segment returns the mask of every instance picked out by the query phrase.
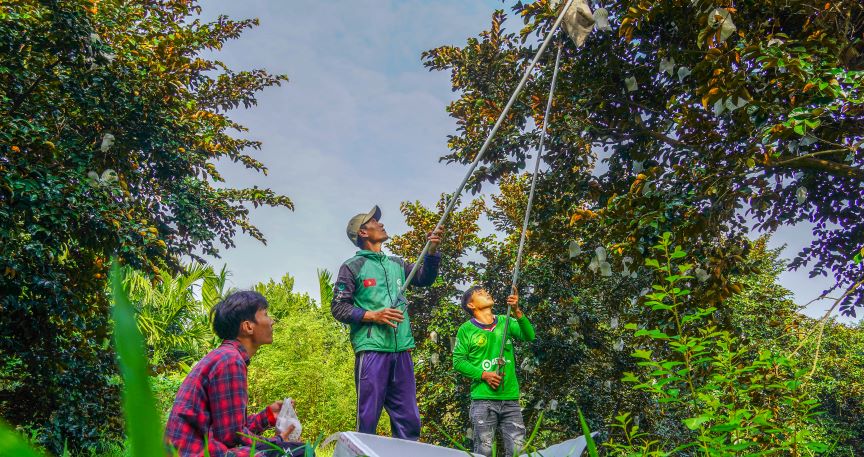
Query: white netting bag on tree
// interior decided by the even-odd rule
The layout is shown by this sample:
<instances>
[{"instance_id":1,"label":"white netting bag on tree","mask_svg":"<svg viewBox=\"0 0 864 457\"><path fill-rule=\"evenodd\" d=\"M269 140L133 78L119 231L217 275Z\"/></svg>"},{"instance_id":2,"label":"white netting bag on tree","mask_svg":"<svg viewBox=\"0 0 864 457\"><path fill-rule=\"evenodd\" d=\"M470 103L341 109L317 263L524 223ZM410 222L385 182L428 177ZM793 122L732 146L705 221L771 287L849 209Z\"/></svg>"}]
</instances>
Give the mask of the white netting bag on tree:
<instances>
[{"instance_id":1,"label":"white netting bag on tree","mask_svg":"<svg viewBox=\"0 0 864 457\"><path fill-rule=\"evenodd\" d=\"M581 47L588 36L594 28L595 20L591 10L585 0L574 0L574 1L563 17L563 27L566 32L571 38L577 47Z\"/></svg>"}]
</instances>

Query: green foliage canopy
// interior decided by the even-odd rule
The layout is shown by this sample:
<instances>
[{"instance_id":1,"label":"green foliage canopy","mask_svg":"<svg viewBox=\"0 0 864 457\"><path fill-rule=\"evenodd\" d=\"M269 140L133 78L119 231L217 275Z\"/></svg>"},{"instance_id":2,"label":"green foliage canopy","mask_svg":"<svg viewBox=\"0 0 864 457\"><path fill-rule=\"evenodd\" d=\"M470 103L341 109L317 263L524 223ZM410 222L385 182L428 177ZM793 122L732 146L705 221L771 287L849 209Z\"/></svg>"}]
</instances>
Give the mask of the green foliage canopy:
<instances>
[{"instance_id":1,"label":"green foliage canopy","mask_svg":"<svg viewBox=\"0 0 864 457\"><path fill-rule=\"evenodd\" d=\"M587 253L562 253L561 240L546 240L530 231L520 287L522 307L534 323L539 338L530 345L517 345L517 361L526 423L534 422L544 413L537 444L552 444L582 433L575 411L578 407L585 411L592 430L607 431L618 445L629 438L636 442L658 440L669 449L686 444L692 432L684 420L706 414L712 418L704 423L706 446L722 448L729 435L707 430L735 415L778 408L771 422L782 418L787 427L799 427L798 443L832 443L832 455L847 455L861 450L860 422L851 418L860 407L861 376L856 366L864 333L830 322L821 341L814 338L815 322L798 313L789 291L778 284L778 276L787 266L779 258L779 250L767 250L767 237L749 242L735 253L746 253L737 267L725 272L737 292L718 303L712 312L699 314L707 281L693 276L696 268L670 289L689 290L678 311L690 315L685 338L699 337L699 328L715 328L709 339L717 364L701 361L691 367L700 399L714 398L714 381L726 383L730 409L717 408L713 402L669 406L669 396L623 382L626 373L644 372L649 387L654 380L666 386L670 381L638 364L645 361L630 354L650 352L664 363L677 363L680 356L669 343L670 335L680 334L667 311L655 311L649 303L653 281L665 279L665 273L655 280L654 268L629 264L627 274L617 254L607 254L615 269L610 277L592 273L581 264L581 257L592 255L600 234L591 234L584 225L576 225L571 232L583 240ZM528 181L526 175L505 177L490 205L475 202L454 214L442 247L443 262L449 255L461 263L461 274L443 274L431 289L413 289L411 312L415 327L418 394L425 425L424 438L447 445L466 434L468 402L467 381L451 372L450 342L459 324L468 318L458 307L458 291L470 283L484 284L501 304L508 293L520 226L526 205ZM391 240L393 249L408 257L421 249L425 233L438 221L435 212L416 203L406 203L402 209L412 230ZM734 433L757 435L761 449L785 445L776 433L763 436L759 426ZM504 236L480 237L477 233L480 207ZM795 389L789 390L785 384L754 390L745 385L760 376L768 376L772 383L794 382ZM610 428L619 416L628 425ZM786 401L799 402L789 412ZM823 405L812 411L813 398ZM684 263L679 249L675 263ZM802 342L804 346L797 355L791 355ZM631 433L634 426L639 426L638 438ZM679 398L690 397L679 388ZM817 361L815 373L808 373Z\"/></svg>"},{"instance_id":2,"label":"green foliage canopy","mask_svg":"<svg viewBox=\"0 0 864 457\"><path fill-rule=\"evenodd\" d=\"M618 0L604 3L610 14L613 32L594 32L580 50L565 38L563 63L555 96L545 161L550 167L537 186L550 214L579 216L588 209L609 224L593 227L638 261L666 229L683 239L714 278L713 301L733 294L725 272L738 260L710 248L719 238L740 239L752 224L767 231L804 221L815 225L810 245L800 252L791 267L810 265L812 275L834 273L845 290L864 280L861 259L864 242L864 170L864 71L864 6L858 1L777 0L763 2ZM514 3L513 12L525 22L519 33L507 33L504 12L494 13L491 27L462 47L444 46L423 53L429 69L451 71L452 86L460 95L448 108L460 127L449 139L450 152L443 160L470 163L516 83L512 75L520 73L536 49L534 37L547 33L556 13L546 0ZM527 158L537 141L555 56L549 52L473 177L475 186L524 169ZM840 305L844 311L854 313L854 305L864 303L864 289L859 288ZM542 236L561 240L551 216ZM609 169L592 173L601 156Z\"/></svg>"},{"instance_id":3,"label":"green foliage canopy","mask_svg":"<svg viewBox=\"0 0 864 457\"><path fill-rule=\"evenodd\" d=\"M217 274L212 267L192 263L180 273L173 276L163 271L154 282L150 276L139 271L128 269L124 279L135 307L137 323L146 343L152 372L157 373L183 368L187 369L219 343L211 330L210 311L224 296L227 276L225 267ZM195 297L196 292L202 296L200 300Z\"/></svg>"},{"instance_id":4,"label":"green foliage canopy","mask_svg":"<svg viewBox=\"0 0 864 457\"><path fill-rule=\"evenodd\" d=\"M272 344L261 347L249 366L250 410L261 410L271 402L290 397L295 400L298 414L303 424L303 438L314 441L321 433L326 437L335 432L355 429L356 397L354 390L354 356L346 328L331 317L328 301L324 307L307 295L293 291L294 279L287 274L281 280L258 284L255 289L266 297L270 305L269 313L277 321L274 325L274 340ZM319 270L319 282L328 282L331 276L327 270ZM325 293L322 299L332 292L332 283L328 283Z\"/></svg>"},{"instance_id":5,"label":"green foliage canopy","mask_svg":"<svg viewBox=\"0 0 864 457\"><path fill-rule=\"evenodd\" d=\"M176 272L181 256L217 255L217 244L230 246L238 228L263 242L263 236L249 221L247 204L293 208L290 199L263 188L235 189L225 186L214 164L222 158L266 174L266 168L246 152L260 147L259 142L235 137L245 129L224 114L230 109L255 105L257 92L288 80L261 70L235 72L219 61L202 58L202 52L215 50L258 22L254 20L233 21L223 16L208 24L195 17L201 8L193 1L64 0L48 2L25 0L0 4L0 228L0 354L20 367L0 384L0 414L14 423L32 423L49 430L50 448L59 452L66 437L72 449L96 441L99 435L119 430L116 388L110 386L116 371L109 345L108 304L105 294L107 257L115 252L127 264L151 273L158 264Z\"/></svg>"}]
</instances>

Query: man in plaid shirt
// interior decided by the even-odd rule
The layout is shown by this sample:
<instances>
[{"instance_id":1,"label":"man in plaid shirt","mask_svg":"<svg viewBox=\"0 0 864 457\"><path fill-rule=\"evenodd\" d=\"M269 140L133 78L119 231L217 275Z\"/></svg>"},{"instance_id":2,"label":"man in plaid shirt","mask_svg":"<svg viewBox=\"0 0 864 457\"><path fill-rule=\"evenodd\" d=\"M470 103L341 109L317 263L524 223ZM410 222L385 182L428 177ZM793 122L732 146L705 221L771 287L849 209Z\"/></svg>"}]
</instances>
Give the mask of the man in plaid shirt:
<instances>
[{"instance_id":1,"label":"man in plaid shirt","mask_svg":"<svg viewBox=\"0 0 864 457\"><path fill-rule=\"evenodd\" d=\"M246 457L251 454L253 441L249 436L256 436L274 425L283 401L277 401L258 413L247 416L247 364L260 346L272 343L273 320L267 314L267 301L261 294L251 291L241 291L230 295L214 307L212 314L214 331L223 341L220 346L209 353L190 371L178 391L169 418L165 434L166 443L177 451L181 457L204 455L206 444L212 457ZM303 444L284 440L295 428L291 426L273 439L258 438L255 447L257 454L283 454L264 441L274 444L281 449L291 450L293 455L303 455Z\"/></svg>"}]
</instances>

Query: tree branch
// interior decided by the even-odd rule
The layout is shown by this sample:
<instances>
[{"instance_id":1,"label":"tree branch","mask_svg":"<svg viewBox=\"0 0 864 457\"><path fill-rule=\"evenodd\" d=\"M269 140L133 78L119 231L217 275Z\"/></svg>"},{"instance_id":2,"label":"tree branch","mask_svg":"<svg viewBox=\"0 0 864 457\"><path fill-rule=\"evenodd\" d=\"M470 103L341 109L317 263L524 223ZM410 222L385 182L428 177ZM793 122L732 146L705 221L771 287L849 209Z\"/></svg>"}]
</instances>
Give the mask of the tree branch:
<instances>
[{"instance_id":1,"label":"tree branch","mask_svg":"<svg viewBox=\"0 0 864 457\"><path fill-rule=\"evenodd\" d=\"M836 162L815 158L811 156L803 156L775 163L769 163L765 166L769 168L803 168L826 172L837 177L856 179L864 181L864 170L859 168Z\"/></svg>"},{"instance_id":2,"label":"tree branch","mask_svg":"<svg viewBox=\"0 0 864 457\"><path fill-rule=\"evenodd\" d=\"M50 74L53 70L62 60L58 58L55 62L45 69L44 73L38 76L27 89L12 100L12 105L8 113L10 115L14 113L45 77Z\"/></svg>"},{"instance_id":3,"label":"tree branch","mask_svg":"<svg viewBox=\"0 0 864 457\"><path fill-rule=\"evenodd\" d=\"M833 149L829 150L824 150L806 154L802 156L795 157L785 160L776 163L777 166L789 163L794 162L803 158L814 157L818 156L831 154L848 151L850 149Z\"/></svg>"}]
</instances>

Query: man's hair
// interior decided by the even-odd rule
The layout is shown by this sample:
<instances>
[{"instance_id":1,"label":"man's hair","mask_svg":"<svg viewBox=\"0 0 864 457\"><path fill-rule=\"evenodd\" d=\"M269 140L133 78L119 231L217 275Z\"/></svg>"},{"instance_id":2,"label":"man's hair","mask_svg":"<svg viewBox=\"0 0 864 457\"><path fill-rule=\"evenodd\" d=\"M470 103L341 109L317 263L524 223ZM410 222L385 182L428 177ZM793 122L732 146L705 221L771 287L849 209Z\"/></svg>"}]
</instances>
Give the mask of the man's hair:
<instances>
[{"instance_id":1,"label":"man's hair","mask_svg":"<svg viewBox=\"0 0 864 457\"><path fill-rule=\"evenodd\" d=\"M465 312L473 317L474 313L472 309L468 307L468 303L470 303L473 296L475 292L484 288L480 285L476 285L471 287L464 292L462 296L461 302L461 306Z\"/></svg>"},{"instance_id":2,"label":"man's hair","mask_svg":"<svg viewBox=\"0 0 864 457\"><path fill-rule=\"evenodd\" d=\"M259 310L268 308L268 303L264 296L257 292L253 291L239 291L231 294L215 305L211 311L211 317L214 331L221 339L236 339L239 333L241 323L245 321L251 321L256 322L256 314Z\"/></svg>"}]
</instances>

